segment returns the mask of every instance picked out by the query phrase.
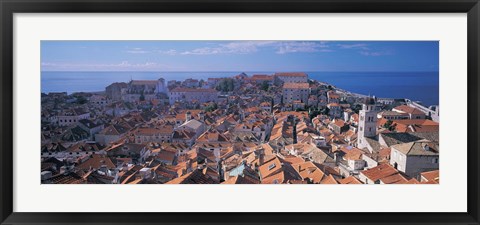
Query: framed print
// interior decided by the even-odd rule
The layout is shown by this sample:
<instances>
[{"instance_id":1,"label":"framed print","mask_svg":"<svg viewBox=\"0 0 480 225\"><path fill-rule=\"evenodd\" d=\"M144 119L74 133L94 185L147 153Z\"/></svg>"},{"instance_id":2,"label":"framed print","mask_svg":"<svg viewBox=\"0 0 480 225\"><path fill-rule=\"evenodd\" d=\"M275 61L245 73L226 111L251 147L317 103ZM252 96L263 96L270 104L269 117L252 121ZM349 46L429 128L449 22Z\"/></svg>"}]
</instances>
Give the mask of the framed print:
<instances>
[{"instance_id":1,"label":"framed print","mask_svg":"<svg viewBox=\"0 0 480 225\"><path fill-rule=\"evenodd\" d=\"M1 112L1 216L2 224L110 224L114 223L135 224L277 224L360 224L383 223L410 224L479 224L478 111L478 1L341 1L337 2L319 1L298 2L286 1L142 1L2 1Z\"/></svg>"}]
</instances>

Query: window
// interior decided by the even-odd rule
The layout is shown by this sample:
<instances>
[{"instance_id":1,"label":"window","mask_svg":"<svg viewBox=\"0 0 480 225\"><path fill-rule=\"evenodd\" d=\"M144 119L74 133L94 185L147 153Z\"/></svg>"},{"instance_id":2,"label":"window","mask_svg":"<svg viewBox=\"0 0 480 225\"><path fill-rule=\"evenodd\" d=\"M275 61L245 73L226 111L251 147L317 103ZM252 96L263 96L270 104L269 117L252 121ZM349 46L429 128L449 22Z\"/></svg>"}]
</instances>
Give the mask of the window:
<instances>
[{"instance_id":1,"label":"window","mask_svg":"<svg viewBox=\"0 0 480 225\"><path fill-rule=\"evenodd\" d=\"M438 158L434 158L432 159L432 163L433 163L437 164L438 162Z\"/></svg>"},{"instance_id":2,"label":"window","mask_svg":"<svg viewBox=\"0 0 480 225\"><path fill-rule=\"evenodd\" d=\"M272 164L268 166L268 170L273 170L271 169L275 168L276 164L275 166L275 163Z\"/></svg>"},{"instance_id":3,"label":"window","mask_svg":"<svg viewBox=\"0 0 480 225\"><path fill-rule=\"evenodd\" d=\"M397 152L395 151L394 150L393 154L394 160L397 156Z\"/></svg>"}]
</instances>

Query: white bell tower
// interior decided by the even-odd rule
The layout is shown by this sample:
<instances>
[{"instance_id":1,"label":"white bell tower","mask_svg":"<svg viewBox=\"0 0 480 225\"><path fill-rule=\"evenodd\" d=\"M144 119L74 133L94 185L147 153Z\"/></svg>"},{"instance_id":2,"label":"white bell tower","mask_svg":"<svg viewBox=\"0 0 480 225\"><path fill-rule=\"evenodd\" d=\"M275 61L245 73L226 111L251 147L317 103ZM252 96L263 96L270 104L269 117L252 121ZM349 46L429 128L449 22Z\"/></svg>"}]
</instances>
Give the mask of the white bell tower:
<instances>
[{"instance_id":1,"label":"white bell tower","mask_svg":"<svg viewBox=\"0 0 480 225\"><path fill-rule=\"evenodd\" d=\"M375 100L376 99L368 97L363 104L362 108L359 112L359 120L357 140L357 147L361 149L367 147L367 143L364 137L376 137L377 127L377 114Z\"/></svg>"},{"instance_id":2,"label":"white bell tower","mask_svg":"<svg viewBox=\"0 0 480 225\"><path fill-rule=\"evenodd\" d=\"M165 80L163 78L159 78L161 79L158 79L156 87L155 93L166 93L165 84Z\"/></svg>"}]
</instances>

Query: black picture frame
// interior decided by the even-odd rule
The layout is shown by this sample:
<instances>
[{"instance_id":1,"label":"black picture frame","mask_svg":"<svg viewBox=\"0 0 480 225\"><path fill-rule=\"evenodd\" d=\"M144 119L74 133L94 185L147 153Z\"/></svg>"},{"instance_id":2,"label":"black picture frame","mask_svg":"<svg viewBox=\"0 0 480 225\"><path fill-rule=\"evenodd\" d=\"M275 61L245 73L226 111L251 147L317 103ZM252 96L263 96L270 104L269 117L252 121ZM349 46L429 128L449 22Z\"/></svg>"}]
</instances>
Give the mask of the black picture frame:
<instances>
[{"instance_id":1,"label":"black picture frame","mask_svg":"<svg viewBox=\"0 0 480 225\"><path fill-rule=\"evenodd\" d=\"M0 217L2 224L373 224L479 224L479 151L478 121L479 105L479 25L480 4L478 0L310 0L230 0L226 1L214 0L104 0L0 0L1 14L1 55L0 66L2 73L0 77L1 113L0 158L1 162L0 193L1 210ZM177 13L345 13L468 13L468 158L468 213L293 213L129 213L29 213L13 212L13 129L13 103L13 13L162 13L160 12ZM446 201L439 204L448 204Z\"/></svg>"}]
</instances>

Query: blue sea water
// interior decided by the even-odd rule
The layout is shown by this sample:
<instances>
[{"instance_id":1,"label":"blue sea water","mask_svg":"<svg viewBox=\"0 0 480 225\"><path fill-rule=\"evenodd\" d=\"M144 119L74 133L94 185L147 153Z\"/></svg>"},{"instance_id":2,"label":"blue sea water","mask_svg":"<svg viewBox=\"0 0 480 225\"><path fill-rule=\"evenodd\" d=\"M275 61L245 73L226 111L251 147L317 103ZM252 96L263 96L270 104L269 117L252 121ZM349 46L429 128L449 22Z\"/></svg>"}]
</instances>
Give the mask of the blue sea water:
<instances>
[{"instance_id":1,"label":"blue sea water","mask_svg":"<svg viewBox=\"0 0 480 225\"><path fill-rule=\"evenodd\" d=\"M329 83L339 88L352 92L367 95L374 95L378 97L397 98L406 98L417 101L421 101L426 106L439 104L439 77L438 72L307 72L309 78ZM85 92L104 91L106 86L114 82L127 82L133 79L135 80L164 78L166 80L183 80L188 78L203 79L205 80L210 77L230 77L238 74L242 72L41 72L41 89L43 93L56 92ZM247 75L260 74L273 74L273 72L246 72Z\"/></svg>"}]
</instances>

